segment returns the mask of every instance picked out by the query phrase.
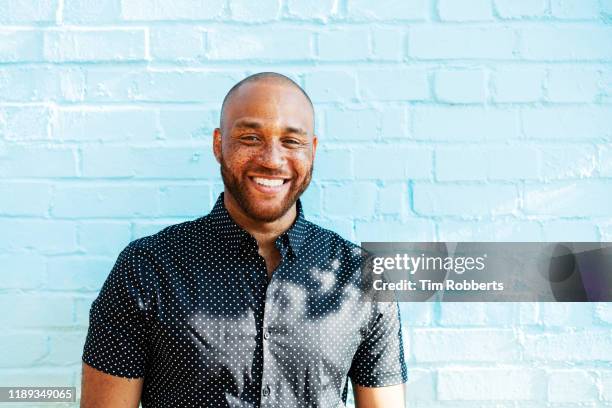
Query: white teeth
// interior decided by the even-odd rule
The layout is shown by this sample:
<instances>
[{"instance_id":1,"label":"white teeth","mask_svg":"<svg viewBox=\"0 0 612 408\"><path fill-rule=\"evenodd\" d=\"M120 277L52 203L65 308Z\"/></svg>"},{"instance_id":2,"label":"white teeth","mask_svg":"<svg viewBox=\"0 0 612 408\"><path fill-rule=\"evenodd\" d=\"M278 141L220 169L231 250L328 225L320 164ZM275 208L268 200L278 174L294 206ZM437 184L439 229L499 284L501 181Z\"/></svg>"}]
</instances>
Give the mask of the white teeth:
<instances>
[{"instance_id":1,"label":"white teeth","mask_svg":"<svg viewBox=\"0 0 612 408\"><path fill-rule=\"evenodd\" d=\"M271 187L277 187L283 184L285 180L281 179L269 179L265 178L253 177L253 180L257 183L264 186Z\"/></svg>"}]
</instances>

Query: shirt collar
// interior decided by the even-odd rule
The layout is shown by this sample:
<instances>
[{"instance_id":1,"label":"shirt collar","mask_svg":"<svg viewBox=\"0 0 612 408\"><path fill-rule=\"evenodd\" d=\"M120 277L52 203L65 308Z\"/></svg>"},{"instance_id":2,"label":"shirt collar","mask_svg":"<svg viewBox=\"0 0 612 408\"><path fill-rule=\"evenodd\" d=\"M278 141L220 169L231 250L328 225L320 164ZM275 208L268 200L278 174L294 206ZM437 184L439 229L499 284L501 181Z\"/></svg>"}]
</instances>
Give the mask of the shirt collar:
<instances>
[{"instance_id":1,"label":"shirt collar","mask_svg":"<svg viewBox=\"0 0 612 408\"><path fill-rule=\"evenodd\" d=\"M240 245L246 241L257 244L254 238L245 230L238 225L231 217L224 204L224 193L221 192L208 217L213 228L225 239L232 245ZM284 245L287 241L292 251L297 255L304 243L307 232L308 223L305 218L301 201L299 198L296 202L296 211L297 215L295 220L291 227L278 237L276 242Z\"/></svg>"}]
</instances>

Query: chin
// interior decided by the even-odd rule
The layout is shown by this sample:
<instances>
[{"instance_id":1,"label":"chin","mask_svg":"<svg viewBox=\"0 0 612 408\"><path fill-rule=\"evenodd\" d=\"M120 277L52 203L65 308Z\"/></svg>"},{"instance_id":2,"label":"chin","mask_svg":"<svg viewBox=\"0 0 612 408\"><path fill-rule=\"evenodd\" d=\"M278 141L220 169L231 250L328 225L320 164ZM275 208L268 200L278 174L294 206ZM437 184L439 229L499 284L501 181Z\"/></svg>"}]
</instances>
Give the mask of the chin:
<instances>
[{"instance_id":1,"label":"chin","mask_svg":"<svg viewBox=\"0 0 612 408\"><path fill-rule=\"evenodd\" d=\"M287 212L290 207L285 209L282 203L274 205L262 205L255 200L249 207L249 211L251 217L260 221L271 222L276 220L280 218Z\"/></svg>"}]
</instances>

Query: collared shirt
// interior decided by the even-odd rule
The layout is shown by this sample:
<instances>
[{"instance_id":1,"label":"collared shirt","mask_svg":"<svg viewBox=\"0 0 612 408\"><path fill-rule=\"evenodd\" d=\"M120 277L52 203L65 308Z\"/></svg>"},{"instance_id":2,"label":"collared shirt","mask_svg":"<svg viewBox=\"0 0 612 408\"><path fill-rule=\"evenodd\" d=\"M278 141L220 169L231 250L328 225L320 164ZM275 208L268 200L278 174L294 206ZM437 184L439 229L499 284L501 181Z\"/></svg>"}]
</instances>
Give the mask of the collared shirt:
<instances>
[{"instance_id":1,"label":"collared shirt","mask_svg":"<svg viewBox=\"0 0 612 408\"><path fill-rule=\"evenodd\" d=\"M376 387L402 383L407 379L397 302L378 303L367 300L360 269L364 257L360 248L339 236L304 219L301 202L297 200L297 216L292 226L274 241L283 258L269 280L264 259L259 254L256 240L233 221L224 205L222 192L210 214L199 219L171 226L154 235L136 240L123 250L90 310L90 323L82 360L96 369L117 376L131 378L145 377L141 400L143 407L337 407L346 404L348 377L361 386Z\"/></svg>"}]
</instances>

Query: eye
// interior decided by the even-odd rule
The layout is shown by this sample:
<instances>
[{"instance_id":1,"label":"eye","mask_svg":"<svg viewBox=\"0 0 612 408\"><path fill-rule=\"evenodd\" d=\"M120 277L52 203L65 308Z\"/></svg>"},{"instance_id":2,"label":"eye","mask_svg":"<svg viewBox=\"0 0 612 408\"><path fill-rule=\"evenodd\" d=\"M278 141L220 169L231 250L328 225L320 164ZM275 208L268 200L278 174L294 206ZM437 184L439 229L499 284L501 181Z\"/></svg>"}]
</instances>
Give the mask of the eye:
<instances>
[{"instance_id":1,"label":"eye","mask_svg":"<svg viewBox=\"0 0 612 408\"><path fill-rule=\"evenodd\" d=\"M259 140L259 139L258 135L254 134L245 134L240 136L240 140L242 141L249 142L255 142Z\"/></svg>"},{"instance_id":2,"label":"eye","mask_svg":"<svg viewBox=\"0 0 612 408\"><path fill-rule=\"evenodd\" d=\"M284 143L291 146L292 147L300 146L302 143L300 140L292 138L288 138L283 140Z\"/></svg>"}]
</instances>

